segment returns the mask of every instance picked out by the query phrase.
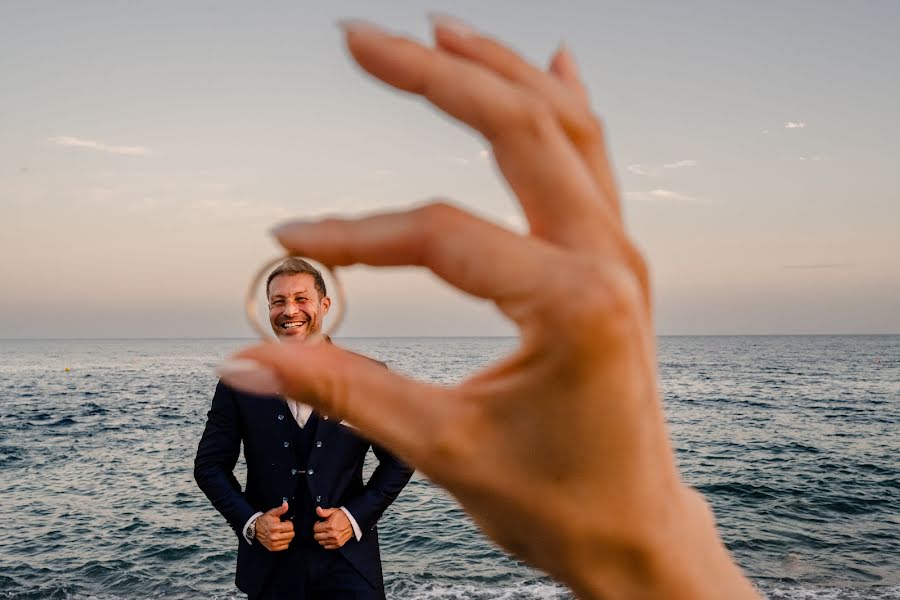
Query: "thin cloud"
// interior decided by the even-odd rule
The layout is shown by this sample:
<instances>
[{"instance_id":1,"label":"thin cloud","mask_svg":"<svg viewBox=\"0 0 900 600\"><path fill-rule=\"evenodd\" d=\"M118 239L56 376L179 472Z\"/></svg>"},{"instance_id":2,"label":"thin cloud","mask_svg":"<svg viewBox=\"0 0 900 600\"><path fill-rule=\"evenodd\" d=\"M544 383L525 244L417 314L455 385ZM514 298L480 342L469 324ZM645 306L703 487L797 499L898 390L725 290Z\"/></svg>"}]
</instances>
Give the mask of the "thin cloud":
<instances>
[{"instance_id":1,"label":"thin cloud","mask_svg":"<svg viewBox=\"0 0 900 600\"><path fill-rule=\"evenodd\" d=\"M670 190L658 188L660 189L651 190L650 195L655 198L680 202L696 203L700 201L697 198Z\"/></svg>"},{"instance_id":2,"label":"thin cloud","mask_svg":"<svg viewBox=\"0 0 900 600\"><path fill-rule=\"evenodd\" d=\"M97 141L84 139L68 136L57 136L49 139L52 143L63 146L85 148L108 153L120 155L135 156L146 156L152 154L152 149L142 146L120 146L110 145Z\"/></svg>"},{"instance_id":3,"label":"thin cloud","mask_svg":"<svg viewBox=\"0 0 900 600\"><path fill-rule=\"evenodd\" d=\"M470 164L470 159L465 157L457 156L450 156L446 155L444 156L438 157L441 161L455 164L459 166L466 166Z\"/></svg>"},{"instance_id":4,"label":"thin cloud","mask_svg":"<svg viewBox=\"0 0 900 600\"><path fill-rule=\"evenodd\" d=\"M630 174L647 177L656 177L660 175L663 169L670 170L694 167L699 164L697 160L691 159L685 159L662 164L661 168L657 166L647 166L640 164L632 164L627 166L626 169Z\"/></svg>"},{"instance_id":5,"label":"thin cloud","mask_svg":"<svg viewBox=\"0 0 900 600\"><path fill-rule=\"evenodd\" d=\"M641 176L653 176L652 172L646 169L640 164L627 165L626 170L630 173Z\"/></svg>"},{"instance_id":6,"label":"thin cloud","mask_svg":"<svg viewBox=\"0 0 900 600\"><path fill-rule=\"evenodd\" d=\"M846 268L852 265L847 263L814 263L810 264L804 264L784 265L784 269L820 270Z\"/></svg>"},{"instance_id":7,"label":"thin cloud","mask_svg":"<svg viewBox=\"0 0 900 600\"><path fill-rule=\"evenodd\" d=\"M802 129L806 127L806 123L801 121L789 121L784 123L784 129Z\"/></svg>"},{"instance_id":8,"label":"thin cloud","mask_svg":"<svg viewBox=\"0 0 900 600\"><path fill-rule=\"evenodd\" d=\"M674 169L687 168L697 166L698 161L691 159L686 159L664 164L663 167L666 169Z\"/></svg>"},{"instance_id":9,"label":"thin cloud","mask_svg":"<svg viewBox=\"0 0 900 600\"><path fill-rule=\"evenodd\" d=\"M663 201L667 203L690 204L702 204L706 202L690 195L683 194L672 190L658 188L647 192L630 192L625 194L626 200L641 201Z\"/></svg>"}]
</instances>

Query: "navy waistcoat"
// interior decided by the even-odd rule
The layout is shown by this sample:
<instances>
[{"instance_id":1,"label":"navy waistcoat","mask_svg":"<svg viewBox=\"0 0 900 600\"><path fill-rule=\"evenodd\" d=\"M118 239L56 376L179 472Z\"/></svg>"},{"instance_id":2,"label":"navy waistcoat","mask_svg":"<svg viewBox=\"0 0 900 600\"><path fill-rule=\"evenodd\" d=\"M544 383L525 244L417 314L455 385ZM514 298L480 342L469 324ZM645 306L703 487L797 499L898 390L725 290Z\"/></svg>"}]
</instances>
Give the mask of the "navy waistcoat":
<instances>
[{"instance_id":1,"label":"navy waistcoat","mask_svg":"<svg viewBox=\"0 0 900 600\"><path fill-rule=\"evenodd\" d=\"M319 421L318 413L313 411L308 418L304 427L300 427L294 419L290 419L291 431L291 444L294 456L294 465L292 472L296 468L294 492L288 500L289 510L285 517L289 517L294 523L295 537L291 544L292 548L302 545L319 547L318 543L313 539L313 525L317 522L318 518L315 513L316 505L311 496L307 482L308 472L308 466L311 450L316 441L316 433Z\"/></svg>"}]
</instances>

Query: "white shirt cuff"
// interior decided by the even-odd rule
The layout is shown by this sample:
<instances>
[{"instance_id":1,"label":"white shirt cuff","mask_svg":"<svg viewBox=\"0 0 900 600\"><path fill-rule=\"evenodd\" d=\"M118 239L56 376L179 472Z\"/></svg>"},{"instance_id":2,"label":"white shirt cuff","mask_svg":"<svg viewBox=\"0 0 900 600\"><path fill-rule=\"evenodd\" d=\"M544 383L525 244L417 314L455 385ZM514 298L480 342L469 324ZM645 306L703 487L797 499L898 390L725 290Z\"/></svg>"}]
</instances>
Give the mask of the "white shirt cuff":
<instances>
[{"instance_id":1,"label":"white shirt cuff","mask_svg":"<svg viewBox=\"0 0 900 600\"><path fill-rule=\"evenodd\" d=\"M346 515L350 522L357 542L361 540L362 534L361 530L358 524L355 519L352 515L345 507L341 506L340 509Z\"/></svg>"},{"instance_id":2,"label":"white shirt cuff","mask_svg":"<svg viewBox=\"0 0 900 600\"><path fill-rule=\"evenodd\" d=\"M241 536L246 540L248 544L252 545L253 541L252 539L247 538L246 534L247 528L252 521L265 513L261 512L257 512L249 518L247 522L244 525L241 531Z\"/></svg>"}]
</instances>

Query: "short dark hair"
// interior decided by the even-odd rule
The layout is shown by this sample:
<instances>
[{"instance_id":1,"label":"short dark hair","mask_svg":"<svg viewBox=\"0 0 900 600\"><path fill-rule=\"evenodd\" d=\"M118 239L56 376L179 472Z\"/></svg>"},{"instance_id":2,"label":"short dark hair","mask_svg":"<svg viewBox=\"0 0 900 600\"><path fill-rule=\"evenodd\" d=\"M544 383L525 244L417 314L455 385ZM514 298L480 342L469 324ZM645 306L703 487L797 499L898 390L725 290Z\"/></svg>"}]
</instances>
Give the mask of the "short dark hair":
<instances>
[{"instance_id":1,"label":"short dark hair","mask_svg":"<svg viewBox=\"0 0 900 600\"><path fill-rule=\"evenodd\" d=\"M321 272L305 260L297 257L290 257L283 262L269 274L266 283L266 295L268 299L271 280L282 275L308 274L313 276L315 287L321 299L327 295L326 286L323 278Z\"/></svg>"}]
</instances>

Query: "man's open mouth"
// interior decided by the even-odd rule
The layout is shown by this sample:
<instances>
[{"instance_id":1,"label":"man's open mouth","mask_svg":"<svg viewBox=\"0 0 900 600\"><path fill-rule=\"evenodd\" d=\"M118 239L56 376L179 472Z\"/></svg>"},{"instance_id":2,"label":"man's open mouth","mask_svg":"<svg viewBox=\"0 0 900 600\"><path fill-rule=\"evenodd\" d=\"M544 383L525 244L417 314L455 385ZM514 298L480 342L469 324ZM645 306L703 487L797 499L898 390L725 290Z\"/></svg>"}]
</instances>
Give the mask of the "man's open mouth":
<instances>
[{"instance_id":1,"label":"man's open mouth","mask_svg":"<svg viewBox=\"0 0 900 600\"><path fill-rule=\"evenodd\" d=\"M288 330L298 329L308 324L308 321L288 321L290 322L285 322L280 325L281 329Z\"/></svg>"}]
</instances>

